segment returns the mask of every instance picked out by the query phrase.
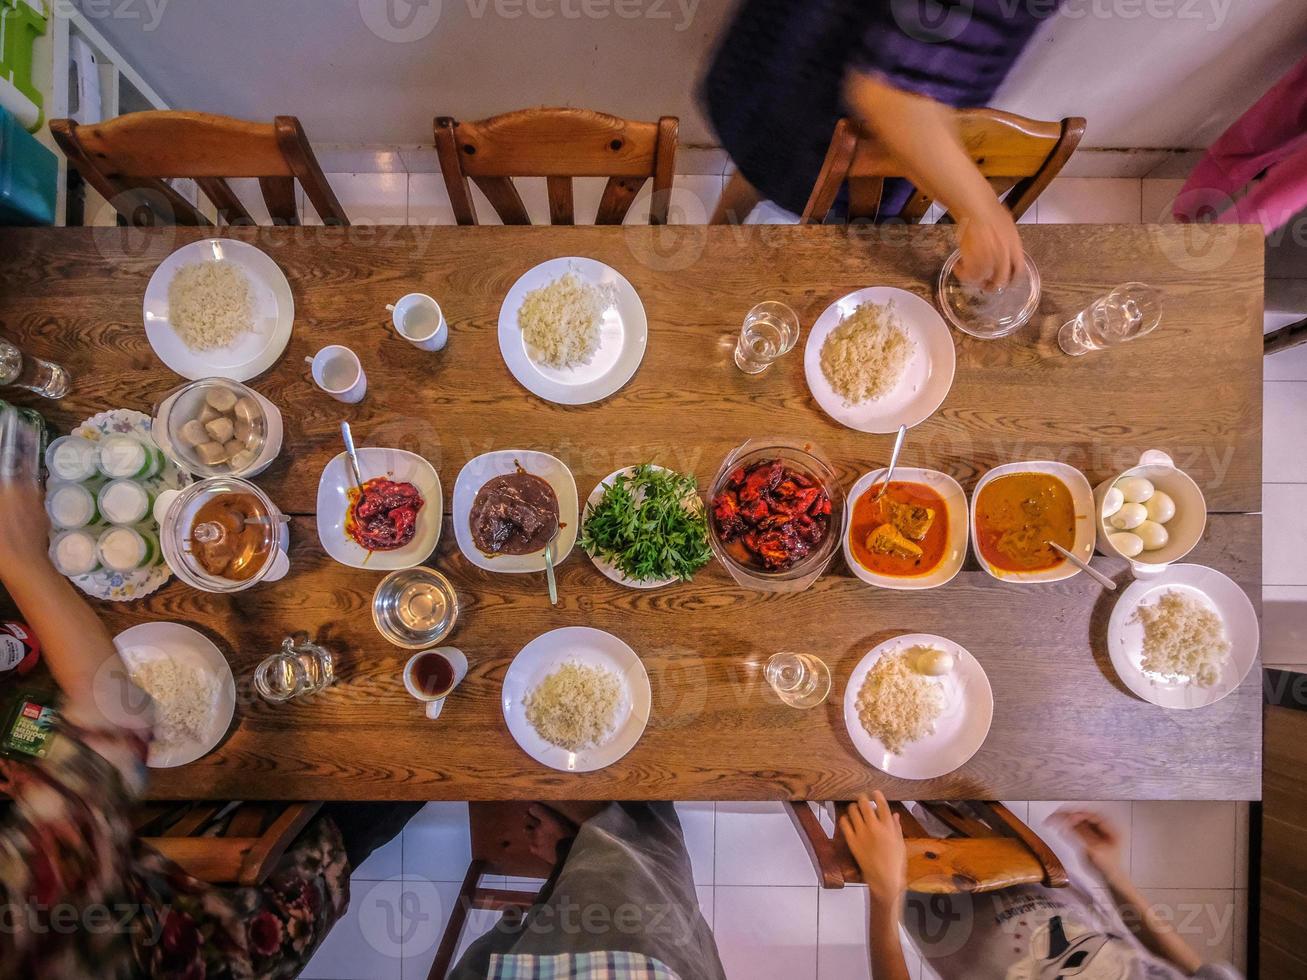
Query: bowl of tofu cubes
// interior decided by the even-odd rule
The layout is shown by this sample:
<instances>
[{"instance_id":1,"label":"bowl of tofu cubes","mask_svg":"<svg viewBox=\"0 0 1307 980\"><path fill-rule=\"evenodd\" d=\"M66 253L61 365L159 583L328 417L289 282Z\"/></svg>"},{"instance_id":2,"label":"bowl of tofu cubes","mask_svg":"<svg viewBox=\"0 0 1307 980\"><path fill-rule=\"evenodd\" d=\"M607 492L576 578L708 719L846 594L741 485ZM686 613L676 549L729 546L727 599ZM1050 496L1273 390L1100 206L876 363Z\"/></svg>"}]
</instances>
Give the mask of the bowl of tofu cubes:
<instances>
[{"instance_id":1,"label":"bowl of tofu cubes","mask_svg":"<svg viewBox=\"0 0 1307 980\"><path fill-rule=\"evenodd\" d=\"M282 416L273 403L242 383L223 378L208 378L194 381L171 391L156 405L152 419L151 434L157 444L178 466L199 477L229 476L246 477L257 475L271 464L280 451L283 433Z\"/></svg>"}]
</instances>

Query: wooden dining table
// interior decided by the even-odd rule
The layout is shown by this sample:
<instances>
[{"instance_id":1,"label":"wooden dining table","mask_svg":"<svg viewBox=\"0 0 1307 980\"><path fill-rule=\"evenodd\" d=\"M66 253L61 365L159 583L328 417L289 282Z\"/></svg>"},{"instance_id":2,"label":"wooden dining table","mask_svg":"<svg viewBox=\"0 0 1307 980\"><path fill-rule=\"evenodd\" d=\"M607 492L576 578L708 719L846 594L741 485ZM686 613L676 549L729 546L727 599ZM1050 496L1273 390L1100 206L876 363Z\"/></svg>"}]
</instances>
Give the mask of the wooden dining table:
<instances>
[{"instance_id":1,"label":"wooden dining table","mask_svg":"<svg viewBox=\"0 0 1307 980\"><path fill-rule=\"evenodd\" d=\"M874 588L854 577L838 556L811 589L783 596L746 590L714 562L688 582L643 592L610 582L578 547L558 567L559 605L550 606L543 575L481 571L460 556L449 515L454 478L470 458L493 449L546 450L571 467L582 502L604 475L646 460L694 474L705 488L731 449L754 437L809 440L829 458L844 485L887 462L893 438L846 429L820 411L804 383L803 340L819 313L843 295L869 285L899 286L933 302L936 274L956 242L951 227L480 227L227 228L220 234L258 244L286 273L295 301L294 329L284 356L250 385L280 406L286 425L282 455L256 481L291 518L290 574L232 595L205 594L174 580L143 601L94 604L113 633L140 622L171 619L200 629L226 654L237 681L238 705L228 737L197 763L151 773L154 798L325 799L842 799L878 788L894 799L1256 799L1260 797L1261 669L1221 701L1197 710L1166 710L1133 696L1111 667L1105 629L1116 598L1083 573L1053 585L1019 586L994 579L971 558L950 584L918 593ZM979 476L1002 462L1050 459L1075 465L1096 485L1161 448L1202 487L1210 511L1205 535L1188 559L1231 576L1261 609L1262 236L1255 227L1022 226L1024 244L1042 274L1042 297L1033 322L1006 339L982 341L955 331L956 377L942 407L909 433L902 462L949 472L970 492ZM213 229L0 229L0 334L72 371L73 393L58 402L2 393L43 411L57 433L109 407L145 410L181 381L154 356L142 325L142 297L152 271L173 250ZM369 604L383 573L346 567L326 556L315 529L316 490L324 465L339 452L340 420L349 420L359 445L406 448L428 458L443 480L445 528L429 563L451 578L461 607L451 639L472 665L437 721L429 721L400 681L409 652L388 644L373 626ZM542 401L513 380L498 349L500 302L517 278L540 261L564 255L590 256L617 268L637 289L649 317L648 349L633 380L606 400L574 408ZM856 753L842 717L846 683L857 662L882 640L908 632L936 633L960 643L985 667L993 692L993 724L981 749L954 773L917 782L887 776ZM638 745L609 768L583 775L536 764L508 734L500 690L513 656L536 635L571 624L598 627L626 640L646 664L653 710ZM1135 342L1077 358L1059 352L1057 327L1112 286L1134 279L1159 287L1165 308L1159 330ZM260 700L249 683L253 667L293 631L305 631L336 654L337 681L323 693L278 705ZM805 330L798 347L763 374L747 377L732 364L733 345L746 310L765 298L790 303ZM805 711L781 704L762 676L766 659L781 649L819 654L835 680L827 704ZM393 333L385 305L414 290L440 301L452 331L443 352L421 352ZM368 376L367 398L355 406L336 402L312 385L304 359L331 342L356 350ZM1132 578L1123 561L1097 555L1093 563L1124 587Z\"/></svg>"}]
</instances>

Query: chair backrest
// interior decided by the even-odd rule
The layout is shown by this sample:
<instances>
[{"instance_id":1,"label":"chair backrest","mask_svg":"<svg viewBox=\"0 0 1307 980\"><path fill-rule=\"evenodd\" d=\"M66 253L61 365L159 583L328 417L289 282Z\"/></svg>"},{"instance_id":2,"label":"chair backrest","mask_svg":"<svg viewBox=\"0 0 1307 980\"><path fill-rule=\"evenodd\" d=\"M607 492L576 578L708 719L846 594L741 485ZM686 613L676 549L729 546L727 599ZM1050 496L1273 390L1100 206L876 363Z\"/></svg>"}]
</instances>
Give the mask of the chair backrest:
<instances>
[{"instance_id":1,"label":"chair backrest","mask_svg":"<svg viewBox=\"0 0 1307 980\"><path fill-rule=\"evenodd\" d=\"M1015 218L1020 218L1068 161L1084 134L1085 120L1076 116L1047 123L988 108L975 108L956 111L959 134L967 153L1004 202ZM839 120L821 170L801 219L805 224L823 224L843 183L849 183L849 219L873 220L878 214L885 179L904 176L902 167L892 153L873 137L861 134L850 119ZM909 223L919 223L935 201L917 189L898 216Z\"/></svg>"},{"instance_id":2,"label":"chair backrest","mask_svg":"<svg viewBox=\"0 0 1307 980\"><path fill-rule=\"evenodd\" d=\"M273 123L254 123L211 114L173 111L145 111L121 115L105 122L81 125L70 119L51 120L51 132L72 165L130 223L137 225L165 224L209 225L207 217L164 181L169 178L193 178L226 223L252 225L253 219L226 180L234 178L256 178L274 224L299 225L294 186L297 178L325 225L349 225L344 211L323 174L297 117L279 115Z\"/></svg>"},{"instance_id":3,"label":"chair backrest","mask_svg":"<svg viewBox=\"0 0 1307 980\"><path fill-rule=\"evenodd\" d=\"M977 893L993 891L1018 884L1041 883L1050 887L1065 887L1068 883L1067 873L1052 849L1001 803L976 801L967 803L923 802L918 804L957 835L943 838L931 837L903 803L891 803L892 810L899 814L908 854L908 889L928 893ZM828 836L810 803L791 802L788 809L825 888L839 888L862 881L861 873L838 827Z\"/></svg>"},{"instance_id":4,"label":"chair backrest","mask_svg":"<svg viewBox=\"0 0 1307 980\"><path fill-rule=\"evenodd\" d=\"M140 808L133 825L144 842L193 876L211 884L250 886L262 884L290 845L322 806L320 802L301 803L211 803L155 804Z\"/></svg>"},{"instance_id":5,"label":"chair backrest","mask_svg":"<svg viewBox=\"0 0 1307 980\"><path fill-rule=\"evenodd\" d=\"M504 224L523 225L532 223L512 177L545 177L547 185L551 224L574 224L572 177L608 177L595 218L595 224L621 224L646 180L653 178L650 224L666 224L679 125L677 117L663 116L657 123L632 121L590 110L567 108L541 108L516 111L476 122L459 122L449 117L437 117L434 128L436 147L449 196L458 224L475 225L477 221L469 180L478 185Z\"/></svg>"}]
</instances>

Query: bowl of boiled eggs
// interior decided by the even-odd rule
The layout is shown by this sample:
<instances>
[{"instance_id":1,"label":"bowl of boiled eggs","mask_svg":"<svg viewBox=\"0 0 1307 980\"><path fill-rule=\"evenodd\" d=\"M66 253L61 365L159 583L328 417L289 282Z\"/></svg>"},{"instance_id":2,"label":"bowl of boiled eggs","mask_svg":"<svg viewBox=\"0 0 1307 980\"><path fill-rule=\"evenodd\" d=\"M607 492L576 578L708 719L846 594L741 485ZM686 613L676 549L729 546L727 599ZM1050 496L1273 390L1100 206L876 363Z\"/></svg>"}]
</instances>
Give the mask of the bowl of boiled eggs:
<instances>
[{"instance_id":1,"label":"bowl of boiled eggs","mask_svg":"<svg viewBox=\"0 0 1307 980\"><path fill-rule=\"evenodd\" d=\"M1170 456L1159 450L1151 450L1143 454L1138 465L1096 487L1094 493L1100 526L1097 547L1103 554L1128 559L1136 575L1160 572L1169 564L1184 558L1201 539L1205 529L1207 512L1203 494L1193 479L1176 467Z\"/></svg>"}]
</instances>

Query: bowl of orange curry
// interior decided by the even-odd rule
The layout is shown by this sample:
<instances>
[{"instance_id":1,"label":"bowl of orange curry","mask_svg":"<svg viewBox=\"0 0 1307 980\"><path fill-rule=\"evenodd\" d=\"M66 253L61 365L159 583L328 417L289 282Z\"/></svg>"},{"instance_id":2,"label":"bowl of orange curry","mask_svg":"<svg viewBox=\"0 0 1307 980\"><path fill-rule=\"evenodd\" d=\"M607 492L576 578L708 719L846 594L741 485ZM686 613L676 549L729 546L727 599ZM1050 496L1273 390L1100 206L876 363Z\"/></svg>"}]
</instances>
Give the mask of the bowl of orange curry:
<instances>
[{"instance_id":1,"label":"bowl of orange curry","mask_svg":"<svg viewBox=\"0 0 1307 980\"><path fill-rule=\"evenodd\" d=\"M1085 476L1071 465L1052 461L1028 461L1001 465L989 471L978 483L973 494L971 508L971 538L978 562L996 579L1021 583L1044 583L1064 580L1078 574L1080 570L1051 546L1055 542L1087 562L1091 558L1096 542L1095 509L1092 490Z\"/></svg>"},{"instance_id":2,"label":"bowl of orange curry","mask_svg":"<svg viewBox=\"0 0 1307 980\"><path fill-rule=\"evenodd\" d=\"M845 558L851 571L862 580L878 587L901 590L920 590L938 587L954 578L963 565L968 541L968 508L965 492L951 476L935 470L899 467L887 487L883 468L863 475L849 491L848 518L843 543Z\"/></svg>"}]
</instances>

